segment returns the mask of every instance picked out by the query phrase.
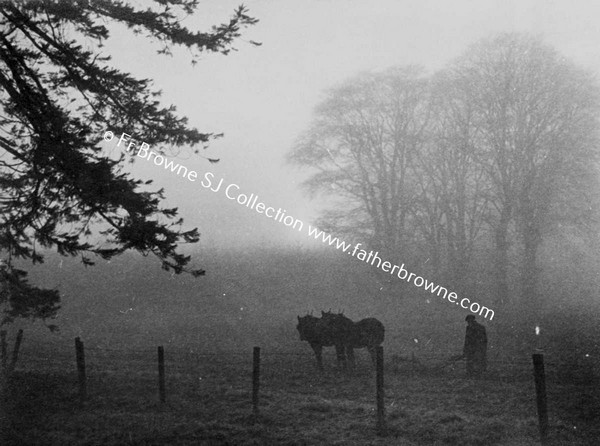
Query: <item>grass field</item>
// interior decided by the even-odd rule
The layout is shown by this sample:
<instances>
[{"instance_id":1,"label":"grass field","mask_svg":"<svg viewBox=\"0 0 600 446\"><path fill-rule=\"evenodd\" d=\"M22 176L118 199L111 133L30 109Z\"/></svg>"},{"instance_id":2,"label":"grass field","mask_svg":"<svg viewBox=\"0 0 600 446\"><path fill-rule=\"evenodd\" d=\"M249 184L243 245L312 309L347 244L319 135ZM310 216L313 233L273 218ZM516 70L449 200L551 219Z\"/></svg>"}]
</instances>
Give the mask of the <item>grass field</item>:
<instances>
[{"instance_id":1,"label":"grass field","mask_svg":"<svg viewBox=\"0 0 600 446\"><path fill-rule=\"evenodd\" d=\"M307 347L296 352L275 353L263 348L261 362L260 414L254 417L251 402L251 353L202 354L166 351L167 403L158 402L156 350L138 351L89 350L86 354L89 398L81 408L77 396L77 378L72 351L25 352L11 382L8 408L12 418L12 436L9 444L22 445L371 445L539 445L532 370L527 362L490 364L489 374L481 380L467 380L460 365L440 369L390 356L386 358L385 379L385 402L388 431L385 437L377 436L375 430L375 381L366 352L359 352L357 369L352 374L335 369L333 352L327 352L325 373L317 373ZM597 445L600 437L600 399L593 380L570 377L549 361L547 388L552 444Z\"/></svg>"}]
</instances>

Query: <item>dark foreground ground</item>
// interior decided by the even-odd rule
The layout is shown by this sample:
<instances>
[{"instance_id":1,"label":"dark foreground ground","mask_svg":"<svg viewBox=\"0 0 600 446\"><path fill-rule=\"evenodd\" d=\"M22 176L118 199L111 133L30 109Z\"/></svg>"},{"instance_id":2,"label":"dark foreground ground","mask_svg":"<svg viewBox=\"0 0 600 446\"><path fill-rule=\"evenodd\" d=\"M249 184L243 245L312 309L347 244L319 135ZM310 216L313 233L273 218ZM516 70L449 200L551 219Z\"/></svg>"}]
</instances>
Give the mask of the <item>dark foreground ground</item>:
<instances>
[{"instance_id":1,"label":"dark foreground ground","mask_svg":"<svg viewBox=\"0 0 600 446\"><path fill-rule=\"evenodd\" d=\"M384 438L375 435L375 388L366 353L359 353L357 370L352 375L335 370L331 353L326 356L327 369L323 374L315 373L313 358L301 349L298 354L263 351L261 368L260 415L253 417L251 403L251 353L206 355L188 352L166 352L167 403L158 403L155 350L133 351L90 350L86 353L89 399L82 408L78 402L74 357L67 352L24 356L12 381L7 405L12 423L12 433L8 444L19 445L392 445L539 445L533 378L528 362L492 363L488 377L474 381L465 379L462 367L434 367L432 362L416 364L393 356L386 358L385 397L388 432ZM597 445L600 438L600 403L596 383L576 370L572 374L561 372L550 361L547 365L551 444Z\"/></svg>"}]
</instances>

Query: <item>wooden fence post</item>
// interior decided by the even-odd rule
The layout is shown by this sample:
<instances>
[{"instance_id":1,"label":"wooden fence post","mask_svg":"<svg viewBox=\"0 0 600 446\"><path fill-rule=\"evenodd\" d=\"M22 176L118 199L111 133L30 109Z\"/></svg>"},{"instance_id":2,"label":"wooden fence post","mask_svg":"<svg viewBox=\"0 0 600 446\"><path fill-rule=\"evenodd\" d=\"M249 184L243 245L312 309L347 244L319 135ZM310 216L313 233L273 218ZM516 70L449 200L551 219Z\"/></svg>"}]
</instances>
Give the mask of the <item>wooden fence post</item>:
<instances>
[{"instance_id":1,"label":"wooden fence post","mask_svg":"<svg viewBox=\"0 0 600 446\"><path fill-rule=\"evenodd\" d=\"M543 354L533 354L534 376L535 382L537 406L541 444L544 445L548 444L548 421L547 404L545 380L545 374L543 358Z\"/></svg>"},{"instance_id":2,"label":"wooden fence post","mask_svg":"<svg viewBox=\"0 0 600 446\"><path fill-rule=\"evenodd\" d=\"M386 433L384 398L384 386L383 363L383 346L378 346L376 350L376 393L377 415L377 426L376 424L377 435L384 436Z\"/></svg>"},{"instance_id":3,"label":"wooden fence post","mask_svg":"<svg viewBox=\"0 0 600 446\"><path fill-rule=\"evenodd\" d=\"M0 352L1 362L2 372L6 372L7 368L7 350L6 337L7 333L5 330L1 330L3 331L0 331Z\"/></svg>"},{"instance_id":4,"label":"wooden fence post","mask_svg":"<svg viewBox=\"0 0 600 446\"><path fill-rule=\"evenodd\" d=\"M87 388L86 377L85 362L84 345L80 338L76 336L75 340L76 354L76 359L78 374L80 403L83 404L87 398Z\"/></svg>"},{"instance_id":5,"label":"wooden fence post","mask_svg":"<svg viewBox=\"0 0 600 446\"><path fill-rule=\"evenodd\" d=\"M253 412L256 416L259 412L258 403L259 392L260 372L260 347L253 347L253 363L252 386L252 397Z\"/></svg>"},{"instance_id":6,"label":"wooden fence post","mask_svg":"<svg viewBox=\"0 0 600 446\"><path fill-rule=\"evenodd\" d=\"M158 346L158 368L159 388L159 392L160 402L163 403L166 401L165 378L164 359L164 351L163 346Z\"/></svg>"}]
</instances>

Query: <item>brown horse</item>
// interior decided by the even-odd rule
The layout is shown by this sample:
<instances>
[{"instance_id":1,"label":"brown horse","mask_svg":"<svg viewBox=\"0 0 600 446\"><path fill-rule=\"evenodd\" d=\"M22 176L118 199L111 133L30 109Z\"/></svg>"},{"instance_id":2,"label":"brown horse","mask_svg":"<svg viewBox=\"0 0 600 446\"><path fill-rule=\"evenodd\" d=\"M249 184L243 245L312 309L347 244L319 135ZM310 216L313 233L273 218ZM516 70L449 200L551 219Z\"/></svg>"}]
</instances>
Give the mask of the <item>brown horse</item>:
<instances>
[{"instance_id":1,"label":"brown horse","mask_svg":"<svg viewBox=\"0 0 600 446\"><path fill-rule=\"evenodd\" d=\"M367 348L371 356L374 366L376 361L376 347L383 343L385 330L383 324L378 320L374 318L367 318L354 322L341 313L337 314L330 312L322 312L322 320L325 321L337 342L342 344L347 358L352 368L354 365L354 348Z\"/></svg>"},{"instance_id":2,"label":"brown horse","mask_svg":"<svg viewBox=\"0 0 600 446\"><path fill-rule=\"evenodd\" d=\"M344 369L346 364L344 350L344 345L339 336L335 336L333 329L324 319L309 315L301 317L297 316L298 320L297 329L300 335L300 341L308 341L315 354L319 370L323 371L322 354L322 347L335 346L338 364Z\"/></svg>"}]
</instances>

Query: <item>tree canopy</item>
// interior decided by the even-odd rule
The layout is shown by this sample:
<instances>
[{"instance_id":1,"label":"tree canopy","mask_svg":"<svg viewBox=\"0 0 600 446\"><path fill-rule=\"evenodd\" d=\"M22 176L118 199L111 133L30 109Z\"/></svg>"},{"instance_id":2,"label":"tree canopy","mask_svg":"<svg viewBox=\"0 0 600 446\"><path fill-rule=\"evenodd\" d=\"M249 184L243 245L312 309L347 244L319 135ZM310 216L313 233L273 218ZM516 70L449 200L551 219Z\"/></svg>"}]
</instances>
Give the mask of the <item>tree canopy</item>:
<instances>
[{"instance_id":1,"label":"tree canopy","mask_svg":"<svg viewBox=\"0 0 600 446\"><path fill-rule=\"evenodd\" d=\"M397 68L383 72L359 75L330 90L316 110L315 117L290 154L291 162L317 170L304 184L312 193L324 193L338 200L321 216L320 225L326 230L365 242L389 256L410 257L434 274L445 276L445 280L461 292L476 282L489 284L487 298L498 306L509 301L509 274L519 275L517 294L536 307L540 246L545 239L563 230L589 237L589 228L598 222L597 205L589 191L598 189L599 96L597 83L586 71L579 69L538 39L518 34L501 34L477 43L442 70L429 77L414 68ZM490 262L479 262L477 258L488 258Z\"/></svg>"},{"instance_id":2,"label":"tree canopy","mask_svg":"<svg viewBox=\"0 0 600 446\"><path fill-rule=\"evenodd\" d=\"M326 229L355 238L359 237L381 251L396 252L405 246L407 223L415 203L413 198L416 185L414 180L415 154L421 150L428 124L428 82L417 68L393 69L382 73L362 74L329 91L325 99L316 109L316 116L311 127L302 137L288 158L293 162L311 166L320 170L305 183L311 193L330 193L341 198L335 207L324 214L319 224Z\"/></svg>"},{"instance_id":3,"label":"tree canopy","mask_svg":"<svg viewBox=\"0 0 600 446\"><path fill-rule=\"evenodd\" d=\"M55 249L63 255L80 256L84 264L92 264L91 253L107 259L131 249L158 256L164 269L179 273L186 271L196 276L204 274L203 269L189 269L190 257L179 253L180 243L194 243L200 238L197 229L184 230L176 209L162 208L163 190L147 191L147 184L133 178L122 169L128 153L113 160L103 152L101 144L104 130L140 135L152 146L202 147L219 135L204 133L188 125L188 118L177 116L175 106L161 106L160 91L152 90L151 79L138 79L110 64L111 57L103 52L103 44L110 36L110 23L123 25L158 45L157 53L168 55L174 45L190 48L193 64L204 53L228 53L242 29L257 22L242 5L234 11L229 21L204 32L190 30L181 24L181 16L196 13L198 0L157 0L146 10L119 0L67 1L0 1L0 249L4 252L6 265L2 270L4 287L0 295L5 311L5 322L19 316L51 318L58 309L58 293L52 290L39 290L26 282L25 272L12 266L13 259L28 259L34 262L43 262L43 249Z\"/></svg>"}]
</instances>

